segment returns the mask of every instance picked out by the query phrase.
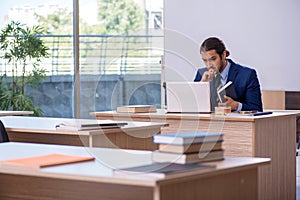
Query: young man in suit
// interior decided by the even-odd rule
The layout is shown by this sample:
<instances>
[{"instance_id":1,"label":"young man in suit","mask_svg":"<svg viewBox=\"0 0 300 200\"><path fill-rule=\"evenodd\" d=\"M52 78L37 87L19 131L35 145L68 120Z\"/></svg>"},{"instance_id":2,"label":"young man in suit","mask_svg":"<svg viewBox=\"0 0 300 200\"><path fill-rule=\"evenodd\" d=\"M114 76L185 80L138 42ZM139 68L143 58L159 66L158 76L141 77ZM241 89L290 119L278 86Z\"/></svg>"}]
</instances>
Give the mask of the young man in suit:
<instances>
[{"instance_id":1,"label":"young man in suit","mask_svg":"<svg viewBox=\"0 0 300 200\"><path fill-rule=\"evenodd\" d=\"M228 81L232 81L235 89L236 94L236 98L232 98L228 96L224 96L226 101L222 103L218 102L219 103L212 104L212 106L230 106L233 111L248 111L253 110L262 111L262 105L260 85L257 77L256 70L237 64L230 59L227 58L230 54L228 50L226 50L224 43L219 39L215 37L210 37L203 42L200 48L200 52L201 56L206 68L202 68L198 69L196 76L194 81L207 82L214 82L214 80L217 75L221 75L221 79L222 85L226 84Z\"/></svg>"}]
</instances>

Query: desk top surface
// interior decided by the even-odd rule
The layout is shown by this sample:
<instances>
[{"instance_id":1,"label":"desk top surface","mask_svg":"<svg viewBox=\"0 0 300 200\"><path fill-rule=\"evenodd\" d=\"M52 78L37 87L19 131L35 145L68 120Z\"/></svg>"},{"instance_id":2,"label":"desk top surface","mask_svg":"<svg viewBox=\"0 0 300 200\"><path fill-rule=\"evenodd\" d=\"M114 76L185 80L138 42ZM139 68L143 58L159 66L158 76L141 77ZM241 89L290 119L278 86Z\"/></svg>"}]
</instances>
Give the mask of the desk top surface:
<instances>
[{"instance_id":1,"label":"desk top surface","mask_svg":"<svg viewBox=\"0 0 300 200\"><path fill-rule=\"evenodd\" d=\"M0 116L6 116L21 115L29 115L35 113L32 111L6 111L0 110Z\"/></svg>"},{"instance_id":2,"label":"desk top surface","mask_svg":"<svg viewBox=\"0 0 300 200\"><path fill-rule=\"evenodd\" d=\"M128 177L117 177L113 175L113 169L132 167L151 163L151 151L130 150L103 148L93 148L57 145L36 144L28 143L21 143L9 142L0 144L0 152L6 152L0 154L0 160L12 159L26 157L43 155L55 153L82 156L91 156L96 157L94 161L62 165L42 168L40 169L28 169L5 167L0 165L0 173L9 174L36 176L67 179L112 183L116 183L134 185L155 186L159 180L161 182L166 180L191 177L198 175L216 175L216 173L229 171L239 170L246 167L256 167L259 165L271 163L269 158L226 157L223 161L206 163L212 165L216 165L216 168L204 170L198 170L191 172L178 173L176 176L168 176L164 178L151 177L146 178L140 177L138 179L141 181L132 181L138 178L136 176Z\"/></svg>"},{"instance_id":3,"label":"desk top surface","mask_svg":"<svg viewBox=\"0 0 300 200\"><path fill-rule=\"evenodd\" d=\"M56 126L64 121L70 121L75 120L70 118L57 118L39 117L17 116L6 116L4 117L0 117L0 121L1 120L8 131L25 132L37 132L62 133L66 134L70 133L71 134L75 132L79 132L83 135L87 135L93 132L103 132L107 133L112 132L116 132L116 129L98 129L94 130L82 131L56 130ZM142 130L152 128L160 128L167 125L166 123L148 122L140 122L126 121L128 124L120 128L120 130ZM103 120L97 120L99 123ZM85 120L84 118L79 120Z\"/></svg>"},{"instance_id":4,"label":"desk top surface","mask_svg":"<svg viewBox=\"0 0 300 200\"><path fill-rule=\"evenodd\" d=\"M214 120L237 121L253 121L266 118L277 117L291 115L296 115L294 116L300 115L300 110L267 110L274 112L271 114L258 116L242 115L244 114L235 113L231 113L227 115L216 115L213 113L209 114L191 113L167 113L166 110L162 109L157 109L157 112L145 113L119 113L115 111L90 112L91 117L92 116L101 117L126 117L131 118L129 117L140 118L163 119L170 119L193 120Z\"/></svg>"}]
</instances>

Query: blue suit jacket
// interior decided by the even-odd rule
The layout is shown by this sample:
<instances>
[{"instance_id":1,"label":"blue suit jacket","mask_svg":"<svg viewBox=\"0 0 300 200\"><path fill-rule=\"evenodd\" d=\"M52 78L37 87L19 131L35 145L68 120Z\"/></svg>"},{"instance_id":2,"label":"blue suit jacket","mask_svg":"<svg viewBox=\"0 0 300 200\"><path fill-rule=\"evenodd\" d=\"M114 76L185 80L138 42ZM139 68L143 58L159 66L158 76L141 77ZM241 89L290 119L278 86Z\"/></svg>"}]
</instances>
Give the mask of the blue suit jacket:
<instances>
[{"instance_id":1,"label":"blue suit jacket","mask_svg":"<svg viewBox=\"0 0 300 200\"><path fill-rule=\"evenodd\" d=\"M228 71L228 75L227 82L231 80L235 88L237 96L234 100L239 102L242 103L242 110L246 111L249 110L255 110L262 111L262 105L260 85L258 80L257 75L255 70L247 67L242 66L233 62L233 61L229 59L227 60L231 63L229 73ZM207 68L200 68L202 69L198 69L196 76L194 80L195 82L200 81L204 72L207 71Z\"/></svg>"}]
</instances>

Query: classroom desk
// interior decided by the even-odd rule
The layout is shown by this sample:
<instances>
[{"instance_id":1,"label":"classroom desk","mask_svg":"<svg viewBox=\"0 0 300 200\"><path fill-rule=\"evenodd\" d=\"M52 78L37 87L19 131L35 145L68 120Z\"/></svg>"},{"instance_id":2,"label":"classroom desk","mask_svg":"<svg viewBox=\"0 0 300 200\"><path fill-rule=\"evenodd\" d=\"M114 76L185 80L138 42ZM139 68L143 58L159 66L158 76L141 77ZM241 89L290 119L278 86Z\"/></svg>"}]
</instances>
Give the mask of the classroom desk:
<instances>
[{"instance_id":1,"label":"classroom desk","mask_svg":"<svg viewBox=\"0 0 300 200\"><path fill-rule=\"evenodd\" d=\"M0 110L0 116L6 116L21 115L30 115L35 113L32 111L6 111Z\"/></svg>"},{"instance_id":2,"label":"classroom desk","mask_svg":"<svg viewBox=\"0 0 300 200\"><path fill-rule=\"evenodd\" d=\"M73 200L92 199L129 200L174 200L179 199L198 200L205 199L214 200L218 199L229 200L253 200L257 199L257 171L259 166L269 164L271 159L265 158L233 158L227 157L224 161L212 162L209 165L216 165L216 168L192 171L170 175L164 178L150 177L138 177L133 176L123 177L113 176L113 169L118 168L130 167L147 164L151 164L151 151L145 151L127 150L103 148L92 148L69 146L22 143L0 143L0 152L6 152L0 154L0 160L49 154L52 153L59 153L84 156L91 155L95 157L95 161L41 168L36 170L21 169L5 167L0 165L0 200L13 199L45 199L52 200L56 199Z\"/></svg>"},{"instance_id":3,"label":"classroom desk","mask_svg":"<svg viewBox=\"0 0 300 200\"><path fill-rule=\"evenodd\" d=\"M95 112L89 113L99 119L106 119L125 120L140 121L163 122L168 123L170 126L162 128L162 133L174 132L201 131L220 132L224 134L224 140L223 144L225 149L225 156L241 156L264 157L268 157L272 160L270 165L259 169L259 185L261 186L259 192L259 199L286 200L296 199L296 162L295 158L296 140L296 118L300 112L298 111L274 111L272 115L254 116L244 116L237 113L233 113L227 116L217 116L213 114L167 114L164 110L160 109L155 113L140 113L136 114L118 113L114 111L102 112Z\"/></svg>"},{"instance_id":4,"label":"classroom desk","mask_svg":"<svg viewBox=\"0 0 300 200\"><path fill-rule=\"evenodd\" d=\"M73 119L61 118L33 117L12 116L0 117L0 119L6 127L10 141L21 142L28 142L50 144L57 144L81 146L94 147L99 147L120 148L142 150L154 150L158 148L152 141L152 135L160 133L161 127L167 124L164 123L148 122L128 122L128 124L120 128L106 129L83 131L74 131L56 130L55 126L63 121L71 120Z\"/></svg>"}]
</instances>

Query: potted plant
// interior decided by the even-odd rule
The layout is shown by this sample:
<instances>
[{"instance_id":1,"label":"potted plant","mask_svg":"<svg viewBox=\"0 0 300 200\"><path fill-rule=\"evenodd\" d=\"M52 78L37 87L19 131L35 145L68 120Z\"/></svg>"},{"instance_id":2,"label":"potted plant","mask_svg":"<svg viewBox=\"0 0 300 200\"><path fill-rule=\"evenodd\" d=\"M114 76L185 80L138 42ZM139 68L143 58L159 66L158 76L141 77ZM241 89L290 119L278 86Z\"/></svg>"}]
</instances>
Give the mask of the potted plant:
<instances>
[{"instance_id":1,"label":"potted plant","mask_svg":"<svg viewBox=\"0 0 300 200\"><path fill-rule=\"evenodd\" d=\"M42 59L48 57L48 48L44 43L44 41L38 36L43 33L43 29L39 26L34 26L30 28L19 22L12 21L3 28L0 33L0 57L6 61L6 69L0 78L0 109L5 110L29 110L34 111L35 116L42 116L42 110L34 105L32 96L26 95L25 87L36 87L42 80L46 78L46 70L39 67Z\"/></svg>"}]
</instances>

